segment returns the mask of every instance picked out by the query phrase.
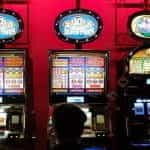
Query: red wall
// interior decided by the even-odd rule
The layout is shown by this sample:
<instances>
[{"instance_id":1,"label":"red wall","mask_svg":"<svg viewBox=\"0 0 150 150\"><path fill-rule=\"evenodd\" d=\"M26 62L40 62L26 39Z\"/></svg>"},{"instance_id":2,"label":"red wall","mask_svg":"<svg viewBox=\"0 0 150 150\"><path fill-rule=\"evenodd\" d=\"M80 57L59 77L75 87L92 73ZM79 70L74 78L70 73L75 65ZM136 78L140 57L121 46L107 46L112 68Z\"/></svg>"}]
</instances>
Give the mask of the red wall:
<instances>
[{"instance_id":1,"label":"red wall","mask_svg":"<svg viewBox=\"0 0 150 150\"><path fill-rule=\"evenodd\" d=\"M33 92L33 110L35 111L36 119L36 133L38 141L37 140L36 149L39 150L46 150L47 132L48 109L48 49L65 49L75 47L71 44L65 43L58 39L55 33L54 26L54 21L58 14L67 9L72 9L76 7L75 0L29 0L29 3L21 4L8 4L4 7L16 10L23 17L25 24L25 30L21 38L13 45L16 47L21 47L25 46L28 47L29 55L32 61L33 67ZM84 45L83 48L94 49L110 50L110 69L109 92L115 90L117 83L117 76L116 78L117 70L117 63L122 57L131 47L136 46L139 42L131 39L128 33L126 23L127 25L127 19L130 14L138 10L141 10L141 8L132 8L131 4L130 8L124 8L125 6L121 3L121 7L117 9L116 0L81 0L81 8L90 9L98 13L103 19L104 28L99 38L95 41ZM123 0L125 1L118 0L118 2L139 3L143 2L143 0ZM19 42L23 44L20 46L17 42ZM122 48L126 47L126 50L122 49Z\"/></svg>"}]
</instances>

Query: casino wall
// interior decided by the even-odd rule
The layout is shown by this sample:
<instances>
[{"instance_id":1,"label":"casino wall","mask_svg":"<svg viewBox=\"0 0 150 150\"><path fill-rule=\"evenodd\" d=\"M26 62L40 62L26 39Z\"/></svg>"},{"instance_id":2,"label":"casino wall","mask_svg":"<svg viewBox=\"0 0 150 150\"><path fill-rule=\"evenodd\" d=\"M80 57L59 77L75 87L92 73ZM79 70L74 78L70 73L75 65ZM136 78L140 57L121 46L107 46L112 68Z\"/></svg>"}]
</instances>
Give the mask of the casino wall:
<instances>
[{"instance_id":1,"label":"casino wall","mask_svg":"<svg viewBox=\"0 0 150 150\"><path fill-rule=\"evenodd\" d=\"M20 48L25 47L28 49L28 53L31 60L33 69L31 75L29 75L32 80L31 89L30 93L32 94L31 104L32 104L28 111L30 111L33 118L35 118L35 123L33 128L37 137L37 140L35 148L37 150L46 150L47 138L47 126L48 116L51 111L48 101L48 50L53 49L69 49L74 48L73 44L66 43L57 38L54 27L55 18L62 12L68 9L76 8L76 0L43 0L45 1L37 0L31 0L25 1L13 0L10 2L3 1L0 7L2 7L17 11L22 17L24 21L24 32L18 40L11 44L8 44L7 47ZM109 82L109 92L115 92L118 80L117 75L117 67L118 63L123 57L126 54L132 49L137 46L141 44L141 41L133 38L130 35L127 28L127 20L130 15L135 12L143 9L144 5L143 0L90 0L81 0L81 8L89 9L95 12L100 15L103 21L104 26L99 38L92 42L87 44L83 44L83 48L88 49L109 50L110 52ZM113 105L111 112L114 113L115 109L115 99L109 103ZM115 129L115 122L114 127Z\"/></svg>"}]
</instances>

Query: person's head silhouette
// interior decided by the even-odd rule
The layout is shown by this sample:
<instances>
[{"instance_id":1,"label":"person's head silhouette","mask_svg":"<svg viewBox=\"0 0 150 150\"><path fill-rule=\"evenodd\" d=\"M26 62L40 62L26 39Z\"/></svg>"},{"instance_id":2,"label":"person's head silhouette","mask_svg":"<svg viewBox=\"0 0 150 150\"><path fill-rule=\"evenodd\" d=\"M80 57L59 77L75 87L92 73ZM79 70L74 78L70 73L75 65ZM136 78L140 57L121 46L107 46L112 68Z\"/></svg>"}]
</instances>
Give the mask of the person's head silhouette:
<instances>
[{"instance_id":1,"label":"person's head silhouette","mask_svg":"<svg viewBox=\"0 0 150 150\"><path fill-rule=\"evenodd\" d=\"M69 103L70 104L66 104L67 103L63 104L55 105L52 117L53 125L53 126L55 130L57 139L59 143L76 142L78 142L82 133L84 128L84 124L86 120L86 116L82 110L77 105Z\"/></svg>"}]
</instances>

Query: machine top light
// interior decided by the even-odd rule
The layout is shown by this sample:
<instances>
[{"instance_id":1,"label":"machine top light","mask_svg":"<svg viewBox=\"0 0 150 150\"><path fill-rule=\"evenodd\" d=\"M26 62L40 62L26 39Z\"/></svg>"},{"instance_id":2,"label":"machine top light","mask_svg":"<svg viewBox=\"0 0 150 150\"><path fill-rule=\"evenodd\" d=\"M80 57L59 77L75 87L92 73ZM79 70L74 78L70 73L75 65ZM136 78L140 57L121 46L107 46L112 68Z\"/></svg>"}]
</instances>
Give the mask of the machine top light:
<instances>
[{"instance_id":1,"label":"machine top light","mask_svg":"<svg viewBox=\"0 0 150 150\"><path fill-rule=\"evenodd\" d=\"M150 39L150 11L142 11L135 13L130 17L129 16L129 21L128 23L130 32L136 37L141 39L148 40Z\"/></svg>"},{"instance_id":2,"label":"machine top light","mask_svg":"<svg viewBox=\"0 0 150 150\"><path fill-rule=\"evenodd\" d=\"M94 12L89 10L81 9L75 9L73 10L69 10L62 13L58 16L56 20L55 27L57 34L58 37L67 42L74 43L86 43L91 41L97 38L98 36L98 35L102 29L102 21L100 17Z\"/></svg>"},{"instance_id":3,"label":"machine top light","mask_svg":"<svg viewBox=\"0 0 150 150\"><path fill-rule=\"evenodd\" d=\"M10 43L17 39L19 36L23 31L23 21L21 17L15 12L7 9L0 9L0 43L4 44L6 43Z\"/></svg>"}]
</instances>

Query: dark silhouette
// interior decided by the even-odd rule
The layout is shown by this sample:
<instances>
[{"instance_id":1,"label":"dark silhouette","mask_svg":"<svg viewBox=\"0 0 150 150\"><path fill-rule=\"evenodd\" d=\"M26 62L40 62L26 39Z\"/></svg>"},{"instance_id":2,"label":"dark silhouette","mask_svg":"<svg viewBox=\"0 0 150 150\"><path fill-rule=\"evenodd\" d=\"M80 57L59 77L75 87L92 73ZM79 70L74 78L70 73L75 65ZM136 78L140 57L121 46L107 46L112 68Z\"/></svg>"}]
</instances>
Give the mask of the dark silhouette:
<instances>
[{"instance_id":1,"label":"dark silhouette","mask_svg":"<svg viewBox=\"0 0 150 150\"><path fill-rule=\"evenodd\" d=\"M73 104L60 104L56 106L55 105L52 117L53 126L56 133L56 136L58 144L56 144L55 150L77 150L81 149L80 146L80 137L82 133L84 128L84 124L86 120L86 116L82 110L77 105Z\"/></svg>"}]
</instances>

